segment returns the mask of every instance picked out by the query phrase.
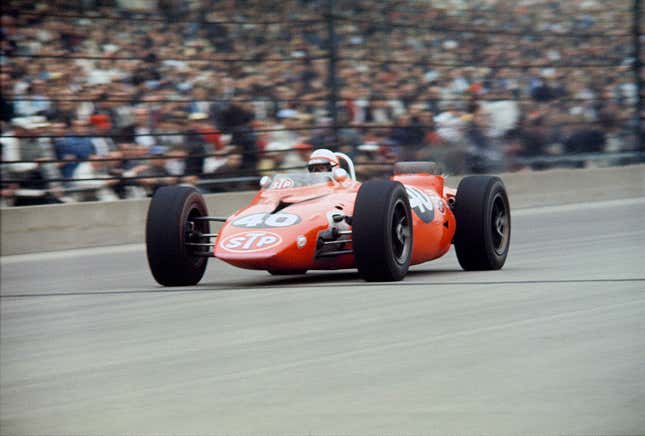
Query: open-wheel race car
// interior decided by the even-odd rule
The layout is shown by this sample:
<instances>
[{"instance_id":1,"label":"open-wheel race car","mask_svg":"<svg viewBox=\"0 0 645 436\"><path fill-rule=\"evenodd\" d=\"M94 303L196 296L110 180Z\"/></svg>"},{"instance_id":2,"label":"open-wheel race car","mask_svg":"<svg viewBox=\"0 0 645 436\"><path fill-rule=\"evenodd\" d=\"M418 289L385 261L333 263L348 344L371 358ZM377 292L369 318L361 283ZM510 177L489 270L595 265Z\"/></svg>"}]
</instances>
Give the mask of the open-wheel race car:
<instances>
[{"instance_id":1,"label":"open-wheel race car","mask_svg":"<svg viewBox=\"0 0 645 436\"><path fill-rule=\"evenodd\" d=\"M481 175L463 177L456 190L446 187L436 164L428 162L402 162L395 164L392 178L357 182L351 159L342 153L335 153L342 165L329 172L273 175L262 177L261 188L250 204L228 217L209 216L204 197L192 186L171 186L158 189L151 200L146 223L147 257L152 274L158 283L167 286L196 285L202 278L209 258L214 257L240 268L265 270L274 275L303 274L309 270L329 270L357 268L360 276L369 281L394 281L403 279L410 266L442 257L454 243L459 264L466 270L496 270L504 265L509 248L511 228L510 206L504 185L499 177ZM224 222L218 233L211 233L210 222Z\"/></svg>"}]
</instances>

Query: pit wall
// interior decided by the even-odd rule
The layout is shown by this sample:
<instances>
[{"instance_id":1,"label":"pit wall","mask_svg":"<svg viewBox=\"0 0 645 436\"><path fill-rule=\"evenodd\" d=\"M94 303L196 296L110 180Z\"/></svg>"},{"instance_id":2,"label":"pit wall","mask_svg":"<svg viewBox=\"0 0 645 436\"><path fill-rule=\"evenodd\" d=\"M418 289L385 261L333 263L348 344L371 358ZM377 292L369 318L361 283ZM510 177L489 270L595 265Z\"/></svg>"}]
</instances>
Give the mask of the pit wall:
<instances>
[{"instance_id":1,"label":"pit wall","mask_svg":"<svg viewBox=\"0 0 645 436\"><path fill-rule=\"evenodd\" d=\"M1 247L0 252L2 256L40 252L144 242L144 226L149 200L129 200L6 208L0 209ZM500 175L508 190L512 209L590 202L617 199L645 197L645 164L621 167L512 173ZM255 194L253 191L205 195L210 215L228 215L247 204ZM447 177L446 186L457 187L461 177Z\"/></svg>"}]
</instances>

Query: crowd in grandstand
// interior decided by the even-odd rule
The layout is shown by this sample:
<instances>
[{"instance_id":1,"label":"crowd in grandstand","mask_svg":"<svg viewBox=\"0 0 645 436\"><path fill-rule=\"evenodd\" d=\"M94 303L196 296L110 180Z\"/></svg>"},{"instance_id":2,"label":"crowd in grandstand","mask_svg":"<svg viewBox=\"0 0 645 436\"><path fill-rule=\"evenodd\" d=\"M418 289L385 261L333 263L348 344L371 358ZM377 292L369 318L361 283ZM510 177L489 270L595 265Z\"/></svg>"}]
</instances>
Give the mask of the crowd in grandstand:
<instances>
[{"instance_id":1,"label":"crowd in grandstand","mask_svg":"<svg viewBox=\"0 0 645 436\"><path fill-rule=\"evenodd\" d=\"M207 192L247 187L244 177L267 172L301 170L313 148L334 146L355 158L360 178L378 175L396 160L438 160L448 173L545 167L531 157L569 153L632 150L636 143L634 135L636 88L632 67L635 55L628 30L632 19L629 0L601 1L491 0L474 5L456 1L432 2L373 2L369 0L336 0L335 41L329 39L327 0L297 0L159 1L156 11L133 11L108 0L62 3L14 0L3 6L0 37L2 150L2 199L12 205L99 199L134 198L149 195L160 185L180 182L199 183ZM330 53L335 53L335 80L329 80ZM330 92L336 90L337 105L330 107Z\"/></svg>"}]
</instances>

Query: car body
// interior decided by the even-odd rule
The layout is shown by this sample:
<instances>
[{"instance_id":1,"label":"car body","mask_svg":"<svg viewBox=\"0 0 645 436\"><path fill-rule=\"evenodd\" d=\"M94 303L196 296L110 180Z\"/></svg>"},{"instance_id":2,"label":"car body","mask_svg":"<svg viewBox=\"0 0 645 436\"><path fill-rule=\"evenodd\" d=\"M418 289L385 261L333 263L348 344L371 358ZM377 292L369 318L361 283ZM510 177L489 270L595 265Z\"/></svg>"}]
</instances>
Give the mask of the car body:
<instances>
[{"instance_id":1,"label":"car body","mask_svg":"<svg viewBox=\"0 0 645 436\"><path fill-rule=\"evenodd\" d=\"M355 200L362 183L348 178L338 181L329 173L312 174L277 174L268 187L259 191L248 206L238 211L229 218L221 229L214 247L214 256L237 267L276 271L325 270L355 268L356 264L352 250L352 242L349 234L351 226L345 217L354 215ZM412 211L413 236L411 264L423 263L441 256L449 250L455 230L455 218L449 206L449 199L455 194L450 190L445 190L443 177L439 175L402 174L394 176L392 180L402 183L408 194Z\"/></svg>"}]
</instances>

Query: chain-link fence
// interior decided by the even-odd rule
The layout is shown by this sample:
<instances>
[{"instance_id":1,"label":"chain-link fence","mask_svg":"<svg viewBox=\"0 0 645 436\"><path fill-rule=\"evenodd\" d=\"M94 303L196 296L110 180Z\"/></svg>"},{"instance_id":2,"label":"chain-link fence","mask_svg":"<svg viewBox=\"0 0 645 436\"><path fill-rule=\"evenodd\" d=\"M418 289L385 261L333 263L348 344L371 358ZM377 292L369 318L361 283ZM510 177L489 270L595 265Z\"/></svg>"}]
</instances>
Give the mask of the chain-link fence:
<instances>
[{"instance_id":1,"label":"chain-link fence","mask_svg":"<svg viewBox=\"0 0 645 436\"><path fill-rule=\"evenodd\" d=\"M362 179L384 175L400 160L436 160L448 174L627 164L643 161L643 79L643 15L640 0L564 2L497 0L475 4L459 1L292 0L277 2L255 0L207 1L89 1L40 3L9 0L2 10L2 197L5 204L21 205L148 196L163 184L194 183L207 192L254 188L258 175L286 171L303 171L311 150L324 146L350 154Z\"/></svg>"}]
</instances>

